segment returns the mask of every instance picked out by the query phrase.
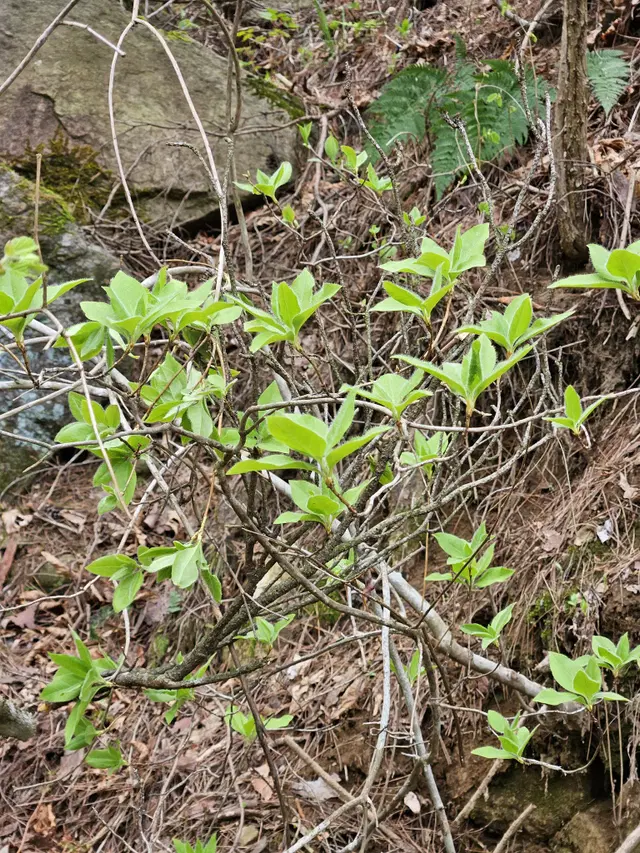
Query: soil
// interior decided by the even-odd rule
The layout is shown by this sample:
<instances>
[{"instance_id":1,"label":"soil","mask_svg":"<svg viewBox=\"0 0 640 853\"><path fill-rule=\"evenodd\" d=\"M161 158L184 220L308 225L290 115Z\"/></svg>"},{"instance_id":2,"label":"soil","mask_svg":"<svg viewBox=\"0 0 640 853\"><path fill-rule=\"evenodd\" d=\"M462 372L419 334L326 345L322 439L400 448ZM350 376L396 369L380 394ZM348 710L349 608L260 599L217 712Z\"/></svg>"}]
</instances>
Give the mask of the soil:
<instances>
[{"instance_id":1,"label":"soil","mask_svg":"<svg viewBox=\"0 0 640 853\"><path fill-rule=\"evenodd\" d=\"M41 704L38 693L54 671L48 652L71 653L71 628L92 646L117 657L125 639L123 623L110 607L111 587L103 578L89 585L85 564L117 546L123 525L113 514L97 517L92 459L55 459L33 479L18 481L1 496L0 587L6 611L0 610L0 690L39 714L37 742L0 741L0 757L8 786L0 791L0 852L145 850L150 836L166 851L173 837L207 838L218 831L219 850L279 851L281 818L273 780L259 745L232 735L224 719L235 685L224 682L202 689L171 726L162 719L166 708L133 691L118 690L109 707L113 733L123 745L128 766L110 776L82 764L82 754L63 750L66 707ZM635 395L602 405L590 431L590 445L558 436L495 491L479 492L473 506L461 504L454 511L450 531L468 537L481 517L501 531L496 558L517 571L508 588L519 612L505 633L504 662L541 680L548 676L543 663L549 649L575 655L587 653L593 632L617 638L627 630L633 647L640 642L640 426ZM458 853L492 850L527 804L536 807L511 843L511 853L611 853L640 819L636 775L640 729L639 676L634 668L622 691L633 700L601 720L539 729L530 757L571 770L571 775L505 763L455 835ZM262 714L294 714L297 740L317 767L292 752L284 739L274 739L274 757L296 826L310 828L341 804L318 773L317 764L352 795L360 790L374 750L382 692L375 640L366 639L323 653L328 645L352 633L350 620L317 605L283 633L271 653L270 664L288 667L252 683ZM273 34L249 45L243 58L258 70L285 77L310 111L340 110L330 127L353 142L359 135L344 106L344 62L356 68L355 102L365 110L391 71L415 62L451 61L460 34L474 60L513 54L518 28L490 3L435 3L420 13L408 2L398 2L380 27L363 36L344 26L336 58L323 49L313 5L298 12L299 31L287 39ZM539 306L554 313L575 306L575 316L548 340L564 382L589 395L628 389L640 375L638 322L624 320L613 295L546 290L557 262L557 234L550 216L532 246L509 262L492 287L487 309L526 288ZM482 711L516 712L520 706L491 682L440 660L454 709L442 729L434 771L449 815L455 816L482 782L491 764L473 755L463 764L459 755L488 741ZM213 620L203 591L165 593L160 585L145 585L131 614L130 659L140 666L162 664L193 645L202 629L202 613ZM429 232L436 240L450 239L457 225L475 223L480 190L462 182L436 203L423 166L429 152L426 141L397 156L405 205L429 211ZM311 162L289 198L299 216L319 190L331 204L341 254L354 256L370 246L369 222L349 190L317 178ZM247 214L257 280L290 279L302 251L295 235L283 235L280 216L263 206ZM426 788L419 783L412 798L402 800L368 851L440 850ZM603 244L614 244L622 212L611 177L595 169L588 196L594 233ZM413 767L397 695L391 714L391 744L374 798L401 787ZM591 150L603 136L623 135L638 98L636 81L607 120L594 108L590 126ZM525 146L510 160L486 168L507 213L513 205L511 186L525 177L531 149ZM160 504L137 533L137 545L163 545L185 536L176 514ZM448 592L444 605L449 621L490 617L500 603L489 596L475 612L464 589ZM537 72L551 77L558 54L558 21L555 12L540 32L540 45L534 52ZM214 535L224 542L229 565L242 566L243 540L221 507L214 507ZM217 252L220 234L208 226L183 245L168 239L161 245L169 257ZM352 298L371 293L379 273L356 258L343 262ZM348 820L343 820L312 849L337 851L354 837ZM605 42L630 51L637 41L634 21L623 12L619 40ZM416 588L424 588L425 562L422 553L403 569ZM209 20L194 14L194 37L210 45L217 39ZM131 247L131 266L148 275L130 223L122 243ZM243 252L238 224L229 233L232 258L241 267ZM535 192L517 225L524 231L542 202ZM436 740L427 698L420 720L426 738ZM396 49L397 28L405 17L413 24L402 50ZM380 18L380 3L362 0L357 13ZM444 568L434 546L427 562L430 571ZM631 236L640 236L640 217L632 210ZM531 18L538 6L527 1L517 13ZM117 245L121 235L105 229L100 238ZM505 393L517 399L528 377ZM338 20L340 3L322 4ZM312 32L316 54L304 55ZM329 330L340 352L339 326ZM222 585L233 589L229 572ZM318 256L331 254L323 243Z\"/></svg>"}]
</instances>

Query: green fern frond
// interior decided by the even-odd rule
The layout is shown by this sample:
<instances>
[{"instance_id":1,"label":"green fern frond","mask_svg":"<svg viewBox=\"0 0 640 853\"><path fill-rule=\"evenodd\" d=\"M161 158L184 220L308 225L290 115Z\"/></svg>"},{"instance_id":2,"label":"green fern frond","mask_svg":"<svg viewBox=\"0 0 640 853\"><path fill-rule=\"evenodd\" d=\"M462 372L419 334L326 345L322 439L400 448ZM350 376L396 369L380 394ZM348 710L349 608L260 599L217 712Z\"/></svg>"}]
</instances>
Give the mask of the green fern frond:
<instances>
[{"instance_id":1,"label":"green fern frond","mask_svg":"<svg viewBox=\"0 0 640 853\"><path fill-rule=\"evenodd\" d=\"M500 59L487 62L488 70L479 71L464 58L464 52L458 48L456 65L451 73L429 66L414 66L406 69L385 85L379 97L367 111L367 120L371 133L385 151L389 151L397 139L412 137L419 141L428 133L432 143L431 161L437 197L440 198L459 172L468 168L470 159L464 141L443 119L443 112L460 116L465 125L471 146L477 159L481 162L494 160L502 154L525 142L529 131L518 80L511 63ZM536 115L542 112L547 85L529 72L526 77L530 111ZM375 151L370 153L375 161Z\"/></svg>"},{"instance_id":2,"label":"green fern frond","mask_svg":"<svg viewBox=\"0 0 640 853\"><path fill-rule=\"evenodd\" d=\"M623 93L629 81L630 73L630 66L622 51L614 49L601 50L587 53L587 73L593 94L598 102L603 108L608 115Z\"/></svg>"},{"instance_id":3,"label":"green fern frond","mask_svg":"<svg viewBox=\"0 0 640 853\"><path fill-rule=\"evenodd\" d=\"M410 66L402 71L383 87L380 95L367 111L367 124L370 132L386 153L392 148L396 141L406 142L409 136L421 141L425 135L425 115L432 101L437 101L446 90L447 73L441 69L430 66ZM369 152L374 161L376 152Z\"/></svg>"}]
</instances>

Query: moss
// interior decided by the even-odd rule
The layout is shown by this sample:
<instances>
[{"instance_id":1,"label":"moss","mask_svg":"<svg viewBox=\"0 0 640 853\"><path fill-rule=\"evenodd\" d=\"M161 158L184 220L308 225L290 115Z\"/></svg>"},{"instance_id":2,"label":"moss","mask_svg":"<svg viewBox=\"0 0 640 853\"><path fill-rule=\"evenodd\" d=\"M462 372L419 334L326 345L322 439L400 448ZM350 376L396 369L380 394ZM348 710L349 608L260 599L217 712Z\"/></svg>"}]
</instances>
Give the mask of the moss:
<instances>
[{"instance_id":1,"label":"moss","mask_svg":"<svg viewBox=\"0 0 640 853\"><path fill-rule=\"evenodd\" d=\"M289 115L291 119L296 119L302 117L305 113L304 109L300 101L294 96L282 90L263 78L255 77L247 77L246 82L247 88L259 97L263 98L284 111Z\"/></svg>"},{"instance_id":2,"label":"moss","mask_svg":"<svg viewBox=\"0 0 640 853\"><path fill-rule=\"evenodd\" d=\"M148 665L152 668L157 666L162 663L168 650L170 643L168 636L164 632L159 632L154 635L149 654Z\"/></svg>"},{"instance_id":3,"label":"moss","mask_svg":"<svg viewBox=\"0 0 640 853\"><path fill-rule=\"evenodd\" d=\"M89 222L91 210L101 209L106 203L113 187L113 177L97 161L97 152L89 145L75 146L65 137L58 133L49 143L27 149L21 157L10 161L8 165L30 181L35 181L37 170L37 155L42 154L40 182L41 186L41 201L44 194L52 194L61 209L57 212L52 211L49 217L39 217L44 233L59 233L69 221Z\"/></svg>"},{"instance_id":4,"label":"moss","mask_svg":"<svg viewBox=\"0 0 640 853\"><path fill-rule=\"evenodd\" d=\"M523 832L539 841L545 841L554 835L579 812L592 801L591 780L587 773L568 777L554 775L545 779L536 769L513 766L505 773L497 776L490 786L487 799L481 798L474 808L471 818L475 822L483 824L491 823L491 832L501 833L521 812L524 805L531 803L537 807L527 820Z\"/></svg>"},{"instance_id":5,"label":"moss","mask_svg":"<svg viewBox=\"0 0 640 853\"><path fill-rule=\"evenodd\" d=\"M540 596L529 610L527 614L527 620L529 624L535 625L538 629L539 635L543 644L548 646L552 638L553 631L552 626L552 618L554 610L554 603L550 592L546 592Z\"/></svg>"}]
</instances>

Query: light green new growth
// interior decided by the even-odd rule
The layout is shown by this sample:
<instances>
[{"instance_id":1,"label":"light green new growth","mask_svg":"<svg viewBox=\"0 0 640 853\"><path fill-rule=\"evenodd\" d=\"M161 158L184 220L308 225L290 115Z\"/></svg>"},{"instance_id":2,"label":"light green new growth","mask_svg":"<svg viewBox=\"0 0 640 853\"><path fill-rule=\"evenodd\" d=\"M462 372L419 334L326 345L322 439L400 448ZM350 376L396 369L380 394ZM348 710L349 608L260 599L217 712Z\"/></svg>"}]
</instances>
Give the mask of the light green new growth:
<instances>
[{"instance_id":1,"label":"light green new growth","mask_svg":"<svg viewBox=\"0 0 640 853\"><path fill-rule=\"evenodd\" d=\"M556 281L549 285L549 289L563 288L616 289L625 293L635 300L640 302L640 280L638 276L640 272L640 241L636 241L623 249L617 249L610 251L594 243L588 246L591 262L596 272L592 273L574 275Z\"/></svg>"},{"instance_id":2,"label":"light green new growth","mask_svg":"<svg viewBox=\"0 0 640 853\"><path fill-rule=\"evenodd\" d=\"M596 408L606 401L607 397L602 397L591 404L583 411L581 400L578 394L573 387L570 385L565 388L564 398L565 408L565 416L546 417L545 420L551 422L557 427L570 429L574 435L579 436L583 425Z\"/></svg>"}]
</instances>

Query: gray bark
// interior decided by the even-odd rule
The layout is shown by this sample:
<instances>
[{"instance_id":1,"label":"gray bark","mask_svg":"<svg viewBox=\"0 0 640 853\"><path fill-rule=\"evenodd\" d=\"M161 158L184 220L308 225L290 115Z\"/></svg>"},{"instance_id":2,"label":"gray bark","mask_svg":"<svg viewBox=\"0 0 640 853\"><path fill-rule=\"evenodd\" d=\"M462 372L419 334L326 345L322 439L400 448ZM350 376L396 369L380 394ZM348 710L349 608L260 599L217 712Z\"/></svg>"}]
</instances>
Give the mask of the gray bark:
<instances>
[{"instance_id":1,"label":"gray bark","mask_svg":"<svg viewBox=\"0 0 640 853\"><path fill-rule=\"evenodd\" d=\"M587 134L588 100L589 96L586 63L588 24L587 0L564 0L563 5L564 16L555 118L556 122L555 155L558 179L558 225L562 252L568 260L578 264L586 263L588 256L587 246L588 226L585 214L584 180L585 165L588 161Z\"/></svg>"}]
</instances>

